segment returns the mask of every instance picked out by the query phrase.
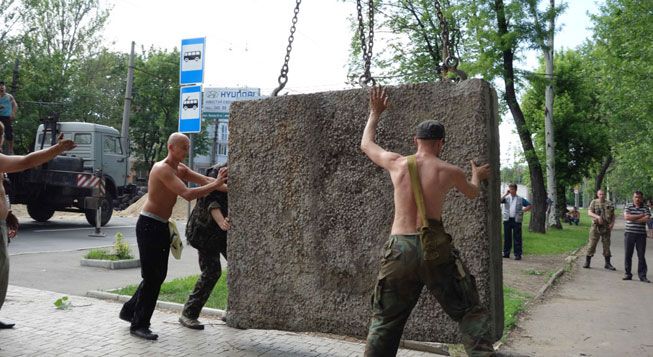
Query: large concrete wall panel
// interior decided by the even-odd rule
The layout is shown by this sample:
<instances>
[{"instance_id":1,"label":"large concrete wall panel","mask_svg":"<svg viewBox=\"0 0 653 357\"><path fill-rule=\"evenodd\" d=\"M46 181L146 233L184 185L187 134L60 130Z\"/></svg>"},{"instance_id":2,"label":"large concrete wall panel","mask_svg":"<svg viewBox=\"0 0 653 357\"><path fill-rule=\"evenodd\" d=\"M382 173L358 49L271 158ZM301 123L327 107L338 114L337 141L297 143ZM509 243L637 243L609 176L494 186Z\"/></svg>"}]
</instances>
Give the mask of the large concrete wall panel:
<instances>
[{"instance_id":1,"label":"large concrete wall panel","mask_svg":"<svg viewBox=\"0 0 653 357\"><path fill-rule=\"evenodd\" d=\"M392 185L388 174L373 164L359 149L361 136L368 117L368 90L356 90L276 97L258 101L234 103L230 119L230 215L233 225L229 238L229 277L228 324L236 327L324 332L362 337L366 335L370 313L370 298L380 264L381 249L389 234L394 214ZM499 191L499 153L496 94L486 81L468 80L460 83L430 83L387 88L391 105L383 115L377 131L377 143L388 150L407 155L415 151L413 140L415 125L426 119L440 119L446 127L446 141L442 158L463 168L470 175L469 159L492 164L493 177L483 188L479 199L469 200L454 190L448 194L444 208L443 221L477 282L482 303L491 311L495 336L501 336L503 321L503 305L501 273ZM425 290L405 329L404 338L425 341L459 342L461 337L456 325Z\"/></svg>"}]
</instances>

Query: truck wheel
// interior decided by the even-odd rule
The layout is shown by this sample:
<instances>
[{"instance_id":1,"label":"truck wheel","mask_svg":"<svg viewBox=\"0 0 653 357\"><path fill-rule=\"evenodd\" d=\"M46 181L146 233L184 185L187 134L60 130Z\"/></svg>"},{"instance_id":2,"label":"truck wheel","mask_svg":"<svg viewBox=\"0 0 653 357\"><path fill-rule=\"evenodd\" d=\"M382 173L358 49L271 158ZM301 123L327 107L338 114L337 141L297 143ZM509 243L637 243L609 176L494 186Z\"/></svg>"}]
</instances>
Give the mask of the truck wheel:
<instances>
[{"instance_id":1,"label":"truck wheel","mask_svg":"<svg viewBox=\"0 0 653 357\"><path fill-rule=\"evenodd\" d=\"M112 216L113 211L112 200L105 198L100 198L100 204L102 208L101 217L101 226L105 226L108 223ZM86 209L85 212L85 216L89 224L94 227L96 226L96 209Z\"/></svg>"},{"instance_id":2,"label":"truck wheel","mask_svg":"<svg viewBox=\"0 0 653 357\"><path fill-rule=\"evenodd\" d=\"M54 209L46 206L32 204L28 204L27 209L29 216L33 219L38 222L45 222L49 220L53 215L55 211Z\"/></svg>"}]
</instances>

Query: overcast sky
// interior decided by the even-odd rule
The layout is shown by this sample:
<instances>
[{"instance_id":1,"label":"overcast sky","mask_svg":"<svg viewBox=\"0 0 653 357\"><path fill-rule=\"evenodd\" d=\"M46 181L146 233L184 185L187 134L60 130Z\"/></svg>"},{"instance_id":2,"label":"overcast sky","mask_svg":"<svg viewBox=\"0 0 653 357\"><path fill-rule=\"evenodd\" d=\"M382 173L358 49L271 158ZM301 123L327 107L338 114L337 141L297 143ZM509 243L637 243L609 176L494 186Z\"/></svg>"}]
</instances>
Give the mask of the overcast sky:
<instances>
[{"instance_id":1,"label":"overcast sky","mask_svg":"<svg viewBox=\"0 0 653 357\"><path fill-rule=\"evenodd\" d=\"M181 1L159 0L103 0L113 7L109 23L105 32L105 38L112 49L127 52L133 39L138 47L180 48L181 39L199 37L206 37L205 86L224 87L250 87L261 88L261 94L269 94L277 85L277 80L285 54L295 0L187 0ZM304 93L350 88L345 83L346 79L348 54L352 32L348 18L355 15L356 7L352 0L306 0L301 3L289 67L288 82L283 92ZM596 13L596 0L575 0L566 2L570 5L557 24L562 28L556 36L555 48L575 48L591 35L589 18L586 12ZM514 122L507 116L500 127L502 166L514 161L515 152L521 152L521 145L514 131ZM519 64L518 68L533 69L537 66L538 53L531 53L525 63Z\"/></svg>"}]
</instances>

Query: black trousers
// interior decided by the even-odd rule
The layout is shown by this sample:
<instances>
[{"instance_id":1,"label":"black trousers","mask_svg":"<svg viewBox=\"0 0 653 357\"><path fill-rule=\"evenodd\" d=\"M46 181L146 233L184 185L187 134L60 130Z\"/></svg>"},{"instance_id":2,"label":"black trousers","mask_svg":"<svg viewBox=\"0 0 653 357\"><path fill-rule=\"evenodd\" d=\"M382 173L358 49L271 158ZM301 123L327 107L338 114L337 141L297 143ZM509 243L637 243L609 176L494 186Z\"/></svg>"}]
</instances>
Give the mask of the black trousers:
<instances>
[{"instance_id":1,"label":"black trousers","mask_svg":"<svg viewBox=\"0 0 653 357\"><path fill-rule=\"evenodd\" d=\"M168 223L164 223L149 217L140 215L136 225L136 233L140 259L141 263L141 271L142 281L131 299L124 304L121 313L122 316L131 316L131 329L133 330L144 327L149 328L151 317L155 308L161 286L167 276L168 258L170 250L170 233Z\"/></svg>"},{"instance_id":2,"label":"black trousers","mask_svg":"<svg viewBox=\"0 0 653 357\"><path fill-rule=\"evenodd\" d=\"M504 256L509 255L514 242L514 256L522 256L522 222L516 222L514 218L509 218L508 220L503 222L504 234L504 243L503 252Z\"/></svg>"},{"instance_id":3,"label":"black trousers","mask_svg":"<svg viewBox=\"0 0 653 357\"><path fill-rule=\"evenodd\" d=\"M640 279L645 279L647 274L647 266L645 257L646 247L646 234L641 234L625 233L624 244L625 242L625 276L632 276L632 258L634 250L637 250L638 264L638 275Z\"/></svg>"}]
</instances>

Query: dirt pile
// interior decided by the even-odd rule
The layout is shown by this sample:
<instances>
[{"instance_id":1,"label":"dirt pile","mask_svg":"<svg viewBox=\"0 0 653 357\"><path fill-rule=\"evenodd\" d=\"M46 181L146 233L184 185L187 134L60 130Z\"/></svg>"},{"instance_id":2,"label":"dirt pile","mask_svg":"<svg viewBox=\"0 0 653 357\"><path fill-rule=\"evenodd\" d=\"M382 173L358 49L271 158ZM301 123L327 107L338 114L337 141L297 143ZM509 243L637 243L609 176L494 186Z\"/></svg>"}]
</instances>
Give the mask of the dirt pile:
<instances>
[{"instance_id":1,"label":"dirt pile","mask_svg":"<svg viewBox=\"0 0 653 357\"><path fill-rule=\"evenodd\" d=\"M115 216L126 217L137 217L142 210L144 205L147 200L148 194L146 194L124 210L114 212ZM186 220L188 216L188 201L180 197L178 197L175 205L173 209L171 218L178 220ZM196 201L195 200L191 202L191 210L194 205Z\"/></svg>"}]
</instances>

